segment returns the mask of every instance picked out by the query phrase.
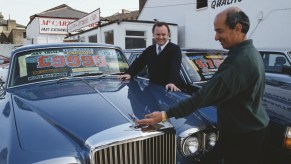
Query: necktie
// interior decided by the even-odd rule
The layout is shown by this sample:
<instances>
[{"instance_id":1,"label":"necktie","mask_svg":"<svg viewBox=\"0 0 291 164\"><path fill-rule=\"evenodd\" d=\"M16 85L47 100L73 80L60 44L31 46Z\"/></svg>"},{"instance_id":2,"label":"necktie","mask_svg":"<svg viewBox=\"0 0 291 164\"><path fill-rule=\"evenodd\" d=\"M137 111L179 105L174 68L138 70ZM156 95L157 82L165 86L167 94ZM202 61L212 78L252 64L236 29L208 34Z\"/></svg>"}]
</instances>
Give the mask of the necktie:
<instances>
[{"instance_id":1,"label":"necktie","mask_svg":"<svg viewBox=\"0 0 291 164\"><path fill-rule=\"evenodd\" d=\"M161 46L158 46L158 56L161 52Z\"/></svg>"}]
</instances>

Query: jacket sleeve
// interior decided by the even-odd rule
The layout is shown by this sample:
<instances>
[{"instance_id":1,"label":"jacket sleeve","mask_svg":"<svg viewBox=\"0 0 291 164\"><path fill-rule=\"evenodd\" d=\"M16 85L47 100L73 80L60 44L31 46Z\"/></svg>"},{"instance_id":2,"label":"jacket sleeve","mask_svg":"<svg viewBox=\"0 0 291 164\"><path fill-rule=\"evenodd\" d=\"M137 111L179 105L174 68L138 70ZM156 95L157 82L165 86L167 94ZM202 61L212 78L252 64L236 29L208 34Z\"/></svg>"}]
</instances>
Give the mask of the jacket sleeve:
<instances>
[{"instance_id":1,"label":"jacket sleeve","mask_svg":"<svg viewBox=\"0 0 291 164\"><path fill-rule=\"evenodd\" d=\"M142 54L131 64L126 72L126 73L131 75L131 77L133 77L137 75L144 67L145 69L146 63L147 58L146 60L146 58L147 50L148 49L144 50Z\"/></svg>"},{"instance_id":2,"label":"jacket sleeve","mask_svg":"<svg viewBox=\"0 0 291 164\"><path fill-rule=\"evenodd\" d=\"M204 85L200 90L195 93L190 97L184 100L183 100L172 106L166 111L168 118L172 117L179 118L189 115L195 111L196 110L200 108L216 104L227 100L231 98L236 95L239 91L241 89L237 86L240 86L240 77L238 73L233 68L229 67L227 69L223 71L218 74L216 74L206 83Z\"/></svg>"},{"instance_id":3,"label":"jacket sleeve","mask_svg":"<svg viewBox=\"0 0 291 164\"><path fill-rule=\"evenodd\" d=\"M182 55L181 50L179 46L174 46L174 47L171 53L170 67L170 71L169 75L168 80L169 83L178 84L180 81L180 77L179 73L181 68Z\"/></svg>"}]
</instances>

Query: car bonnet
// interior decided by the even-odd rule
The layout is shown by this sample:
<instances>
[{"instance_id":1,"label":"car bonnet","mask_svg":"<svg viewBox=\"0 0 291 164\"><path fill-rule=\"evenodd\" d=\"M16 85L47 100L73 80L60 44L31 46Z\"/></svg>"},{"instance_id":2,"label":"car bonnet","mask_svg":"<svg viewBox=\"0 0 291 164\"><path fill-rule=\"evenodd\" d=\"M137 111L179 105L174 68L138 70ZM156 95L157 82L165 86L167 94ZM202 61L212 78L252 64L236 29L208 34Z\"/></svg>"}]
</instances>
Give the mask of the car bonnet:
<instances>
[{"instance_id":1,"label":"car bonnet","mask_svg":"<svg viewBox=\"0 0 291 164\"><path fill-rule=\"evenodd\" d=\"M136 81L126 82L122 82L115 78L115 80L105 78L97 80L77 80L26 86L21 88L15 89L11 91L16 124L21 147L26 150L74 150L76 145L83 146L88 138L104 131L109 134L108 129L112 129L111 136L118 136L118 132L113 130L117 127L126 127L125 131L136 131L136 133L142 133L140 129L132 129L135 119L139 119L144 118L144 115L156 110L163 110L171 104L175 103L179 97L165 91L162 87L154 85L154 87Z\"/></svg>"}]
</instances>

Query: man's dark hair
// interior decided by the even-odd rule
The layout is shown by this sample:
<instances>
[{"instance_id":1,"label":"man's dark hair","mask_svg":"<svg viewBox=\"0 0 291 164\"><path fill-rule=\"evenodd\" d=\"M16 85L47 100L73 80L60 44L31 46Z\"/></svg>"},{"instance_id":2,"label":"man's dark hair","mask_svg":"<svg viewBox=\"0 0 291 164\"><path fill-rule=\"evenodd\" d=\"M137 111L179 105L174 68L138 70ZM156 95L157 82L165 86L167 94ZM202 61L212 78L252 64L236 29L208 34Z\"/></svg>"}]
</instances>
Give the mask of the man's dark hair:
<instances>
[{"instance_id":1,"label":"man's dark hair","mask_svg":"<svg viewBox=\"0 0 291 164\"><path fill-rule=\"evenodd\" d=\"M166 26L167 29L169 34L170 34L170 29L167 23L165 22L159 22L155 23L152 29L152 33L154 33L154 29L157 27Z\"/></svg>"},{"instance_id":2,"label":"man's dark hair","mask_svg":"<svg viewBox=\"0 0 291 164\"><path fill-rule=\"evenodd\" d=\"M237 23L238 25L238 23L242 25L242 32L245 34L249 31L250 23L248 16L242 11L232 10L233 11L229 11L226 15L226 18L225 23L230 29L234 29L236 25Z\"/></svg>"}]
</instances>

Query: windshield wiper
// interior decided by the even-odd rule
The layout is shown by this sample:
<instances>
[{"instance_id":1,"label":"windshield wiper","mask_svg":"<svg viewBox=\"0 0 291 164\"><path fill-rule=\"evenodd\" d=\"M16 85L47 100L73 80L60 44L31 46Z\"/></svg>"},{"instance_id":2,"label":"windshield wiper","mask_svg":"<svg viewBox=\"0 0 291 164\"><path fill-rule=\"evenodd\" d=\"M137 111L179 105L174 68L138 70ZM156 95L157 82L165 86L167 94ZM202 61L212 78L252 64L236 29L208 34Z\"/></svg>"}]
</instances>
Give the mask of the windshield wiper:
<instances>
[{"instance_id":1,"label":"windshield wiper","mask_svg":"<svg viewBox=\"0 0 291 164\"><path fill-rule=\"evenodd\" d=\"M90 76L94 76L103 75L103 73L101 72L95 73L97 72L93 73L89 73L87 72L85 73L78 74L76 75L71 76L73 77L77 77Z\"/></svg>"},{"instance_id":2,"label":"windshield wiper","mask_svg":"<svg viewBox=\"0 0 291 164\"><path fill-rule=\"evenodd\" d=\"M123 72L118 72L114 73L109 74L111 75L123 75L125 73Z\"/></svg>"},{"instance_id":3,"label":"windshield wiper","mask_svg":"<svg viewBox=\"0 0 291 164\"><path fill-rule=\"evenodd\" d=\"M72 79L72 77L63 77L57 80L57 82L59 82L63 80Z\"/></svg>"},{"instance_id":4,"label":"windshield wiper","mask_svg":"<svg viewBox=\"0 0 291 164\"><path fill-rule=\"evenodd\" d=\"M102 72L96 73L90 73L86 72L86 73L79 74L71 76L65 77L58 79L57 83L58 82L59 82L63 80L72 79L76 77L92 76L104 75L103 74Z\"/></svg>"},{"instance_id":5,"label":"windshield wiper","mask_svg":"<svg viewBox=\"0 0 291 164\"><path fill-rule=\"evenodd\" d=\"M118 72L110 74L104 74L101 72L93 73L85 72L87 73L83 73L74 75L68 77L64 77L59 79L58 80L57 82L68 79L71 79L77 77L91 76L95 76L102 75L102 77L105 77L111 75L121 75L125 73L123 72Z\"/></svg>"}]
</instances>

